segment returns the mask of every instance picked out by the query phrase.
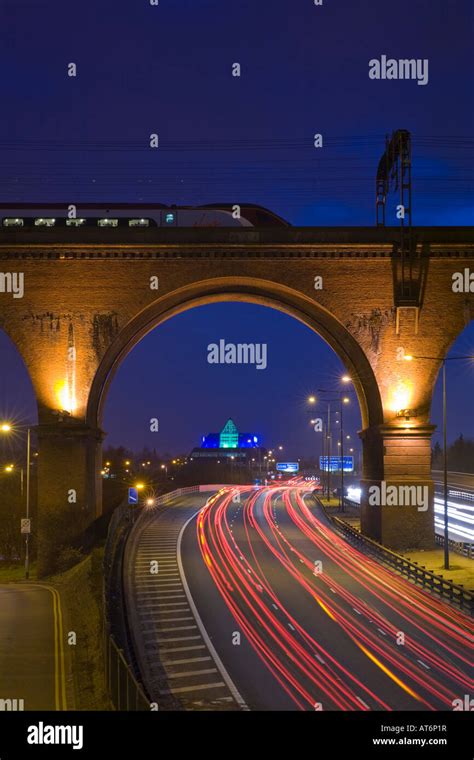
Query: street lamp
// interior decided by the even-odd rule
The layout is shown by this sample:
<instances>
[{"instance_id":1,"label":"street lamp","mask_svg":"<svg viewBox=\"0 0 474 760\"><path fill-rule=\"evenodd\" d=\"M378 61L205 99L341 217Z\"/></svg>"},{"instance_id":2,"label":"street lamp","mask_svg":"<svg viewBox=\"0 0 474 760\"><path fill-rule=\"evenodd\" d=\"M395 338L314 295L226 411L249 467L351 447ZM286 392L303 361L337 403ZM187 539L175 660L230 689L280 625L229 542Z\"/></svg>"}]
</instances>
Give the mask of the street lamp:
<instances>
[{"instance_id":1,"label":"street lamp","mask_svg":"<svg viewBox=\"0 0 474 760\"><path fill-rule=\"evenodd\" d=\"M447 449L447 398L446 375L446 362L450 361L465 360L473 360L474 356L437 357L429 356L420 356L404 355L405 361L420 360L438 361L442 363L442 387L443 409L443 451L444 477L443 481L444 495L444 568L449 570L449 537L448 514L448 472Z\"/></svg>"},{"instance_id":2,"label":"street lamp","mask_svg":"<svg viewBox=\"0 0 474 760\"><path fill-rule=\"evenodd\" d=\"M30 492L30 477L31 455L31 428L27 427L27 461L26 484L26 519L29 520ZM29 580L29 533L25 533L25 578ZM0 431L7 434L13 430L13 428L10 424L5 422L0 425ZM22 469L21 472L21 493L23 493L23 484ZM12 471L13 467L11 465L11 469L6 471Z\"/></svg>"},{"instance_id":3,"label":"street lamp","mask_svg":"<svg viewBox=\"0 0 474 760\"><path fill-rule=\"evenodd\" d=\"M343 406L350 403L350 399L341 391L338 396L339 406L339 410L335 412L340 416L340 420L335 423L340 425L340 440L337 447L340 448L341 476L340 510L344 512L344 457L343 434ZM330 501L330 478L331 434L331 399L328 400L327 431L327 500ZM347 375L341 376L341 382L346 384L352 382L351 378ZM316 389L318 393L334 393L329 389L321 389ZM308 397L308 402L313 403L310 399L316 400L315 396Z\"/></svg>"}]
</instances>

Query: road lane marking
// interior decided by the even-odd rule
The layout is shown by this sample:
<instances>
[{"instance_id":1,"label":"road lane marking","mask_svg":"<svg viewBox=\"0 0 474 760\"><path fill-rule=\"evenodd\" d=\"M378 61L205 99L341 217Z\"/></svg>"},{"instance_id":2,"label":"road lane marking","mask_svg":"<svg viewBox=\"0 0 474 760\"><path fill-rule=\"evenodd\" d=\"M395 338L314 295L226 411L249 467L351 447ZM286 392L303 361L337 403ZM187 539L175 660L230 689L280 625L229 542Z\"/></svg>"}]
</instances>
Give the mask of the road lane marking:
<instances>
[{"instance_id":1,"label":"road lane marking","mask_svg":"<svg viewBox=\"0 0 474 760\"><path fill-rule=\"evenodd\" d=\"M178 678L191 677L201 675L208 675L212 673L216 673L218 672L216 668L206 668L208 669L203 669L192 671L187 671L175 673L167 673L167 678Z\"/></svg>"},{"instance_id":2,"label":"road lane marking","mask_svg":"<svg viewBox=\"0 0 474 760\"><path fill-rule=\"evenodd\" d=\"M249 709L221 660L205 628L193 598L185 575L184 570L181 553L182 540L184 532L189 523L193 520L201 510L198 510L193 516L188 519L182 527L179 534L177 545L177 558L179 570L188 601L190 607L195 618L201 634L214 661L230 692L241 709L245 710Z\"/></svg>"},{"instance_id":3,"label":"road lane marking","mask_svg":"<svg viewBox=\"0 0 474 760\"><path fill-rule=\"evenodd\" d=\"M165 649L166 653L173 652L185 652L193 650L202 649L206 649L206 645L204 644L199 644L197 645L193 645L181 647L170 647Z\"/></svg>"},{"instance_id":4,"label":"road lane marking","mask_svg":"<svg viewBox=\"0 0 474 760\"><path fill-rule=\"evenodd\" d=\"M201 657L196 657L172 660L161 660L163 666L170 665L174 665L187 664L195 662L211 661L209 660L213 659L209 656L205 656Z\"/></svg>"},{"instance_id":5,"label":"road lane marking","mask_svg":"<svg viewBox=\"0 0 474 760\"><path fill-rule=\"evenodd\" d=\"M197 640L201 638L201 636L199 635L194 635L190 636L182 636L166 638L164 639L156 638L156 642L161 643L165 643L169 642L180 641Z\"/></svg>"},{"instance_id":6,"label":"road lane marking","mask_svg":"<svg viewBox=\"0 0 474 760\"><path fill-rule=\"evenodd\" d=\"M422 661L418 659L417 661L424 667L429 670L430 668L429 666Z\"/></svg>"},{"instance_id":7,"label":"road lane marking","mask_svg":"<svg viewBox=\"0 0 474 760\"><path fill-rule=\"evenodd\" d=\"M64 646L63 635L63 621L61 603L61 599L58 591L54 587L41 583L34 583L34 587L46 588L52 594L53 608L54 648L55 672L54 678L55 688L55 707L57 711L67 710Z\"/></svg>"},{"instance_id":8,"label":"road lane marking","mask_svg":"<svg viewBox=\"0 0 474 760\"><path fill-rule=\"evenodd\" d=\"M165 696L163 695L182 693L188 692L199 691L223 687L226 685L224 682L215 682L217 683L201 684L194 686L179 687L170 689L160 690L160 695Z\"/></svg>"}]
</instances>

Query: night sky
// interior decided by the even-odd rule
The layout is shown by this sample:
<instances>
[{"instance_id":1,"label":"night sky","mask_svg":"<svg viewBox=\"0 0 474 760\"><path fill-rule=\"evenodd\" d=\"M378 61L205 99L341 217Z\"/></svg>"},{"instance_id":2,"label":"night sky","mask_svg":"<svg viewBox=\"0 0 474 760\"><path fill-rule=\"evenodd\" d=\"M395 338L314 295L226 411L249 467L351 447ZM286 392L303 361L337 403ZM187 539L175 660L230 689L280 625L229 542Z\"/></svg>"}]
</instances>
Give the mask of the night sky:
<instances>
[{"instance_id":1,"label":"night sky","mask_svg":"<svg viewBox=\"0 0 474 760\"><path fill-rule=\"evenodd\" d=\"M0 201L82 201L187 203L256 202L299 225L369 225L374 223L374 180L386 133L398 128L410 129L413 137L413 222L420 225L464 225L473 223L472 127L473 123L472 0L401 0L397 3L344 0L325 0L321 8L309 0L261 0L243 1L163 0L154 8L145 0L55 0L1 0L0 59L2 74L2 118L0 122ZM172 453L190 450L202 434L218 429L230 414L240 428L260 432L269 445L285 444L292 456L313 445L303 401L314 386L335 384L343 369L333 352L311 331L282 314L252 305L220 304L189 311L155 330L133 351L117 373L108 399L104 424L111 443L140 448L144 443ZM35 413L24 367L17 381L18 356L0 334L0 414L17 410L24 419ZM251 367L209 367L205 359L207 343L234 336L237 342L266 342L269 346L269 368L260 372ZM450 368L450 437L474 433L471 397L472 369L454 362ZM367 62L384 54L394 58L429 58L429 83L425 87L413 81L370 81ZM452 351L474 353L474 325L469 326ZM149 416L160 416L160 441L144 432ZM159 133L160 149L148 148L149 134ZM348 418L351 434L359 427L356 410ZM313 134L323 133L324 148L313 148ZM77 63L78 76L67 77L67 64ZM233 62L241 63L241 78L230 75ZM435 398L434 421L439 423L439 397Z\"/></svg>"}]
</instances>

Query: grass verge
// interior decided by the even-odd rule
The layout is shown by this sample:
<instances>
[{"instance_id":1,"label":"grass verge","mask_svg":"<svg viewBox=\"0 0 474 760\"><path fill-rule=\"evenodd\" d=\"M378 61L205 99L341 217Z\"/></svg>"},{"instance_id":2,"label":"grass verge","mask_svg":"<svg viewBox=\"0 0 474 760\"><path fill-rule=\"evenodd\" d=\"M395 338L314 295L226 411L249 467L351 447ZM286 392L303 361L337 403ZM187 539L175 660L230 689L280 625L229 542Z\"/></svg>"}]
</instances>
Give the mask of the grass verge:
<instances>
[{"instance_id":1,"label":"grass verge","mask_svg":"<svg viewBox=\"0 0 474 760\"><path fill-rule=\"evenodd\" d=\"M12 581L20 581L25 580L25 568L23 563L7 564L0 563L0 583L6 583ZM29 575L29 580L37 580L36 567L36 563L32 563L30 566Z\"/></svg>"},{"instance_id":2,"label":"grass verge","mask_svg":"<svg viewBox=\"0 0 474 760\"><path fill-rule=\"evenodd\" d=\"M76 645L68 647L71 653L75 698L75 706L77 710L93 710L98 711L111 710L112 706L105 688L105 679L102 646L102 592L103 574L102 570L103 548L96 548L80 562L65 572L48 578L48 582L59 590L67 623L66 637L71 630L76 633Z\"/></svg>"}]
</instances>

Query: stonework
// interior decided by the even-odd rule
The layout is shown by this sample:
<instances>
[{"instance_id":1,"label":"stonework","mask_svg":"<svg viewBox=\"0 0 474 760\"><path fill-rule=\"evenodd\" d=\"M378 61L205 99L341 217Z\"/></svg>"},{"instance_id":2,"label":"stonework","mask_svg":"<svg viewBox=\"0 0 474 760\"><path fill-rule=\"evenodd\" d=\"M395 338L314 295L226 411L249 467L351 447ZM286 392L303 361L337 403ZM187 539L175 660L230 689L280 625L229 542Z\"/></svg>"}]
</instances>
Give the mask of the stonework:
<instances>
[{"instance_id":1,"label":"stonework","mask_svg":"<svg viewBox=\"0 0 474 760\"><path fill-rule=\"evenodd\" d=\"M76 530L100 513L100 449L102 408L110 376L120 361L144 334L168 317L199 304L227 300L251 301L278 308L304 321L330 343L351 374L360 401L363 425L364 476L367 483L384 480L431 483L430 463L431 428L429 424L432 393L440 362L401 361L401 353L443 357L474 313L474 294L453 293L452 274L474 264L474 237L471 230L442 230L423 233L428 254L418 326L411 311L400 311L398 335L393 292L392 244L389 229L383 237L354 230L285 230L269 245L254 233L198 230L198 242L181 241L184 230L177 238L144 245L131 241L106 244L24 242L19 234L8 243L0 241L1 271L24 273L25 291L21 301L0 295L0 324L17 346L29 372L37 396L39 415L39 511L43 516L66 512ZM363 508L362 531L396 549L433 545L432 501L429 513ZM66 502L66 492L77 485L78 503L74 509ZM70 420L59 422L57 411L70 411ZM410 409L410 420L397 417L398 409ZM322 289L314 290L316 276L322 277ZM159 280L159 290L150 288L151 277Z\"/></svg>"}]
</instances>

